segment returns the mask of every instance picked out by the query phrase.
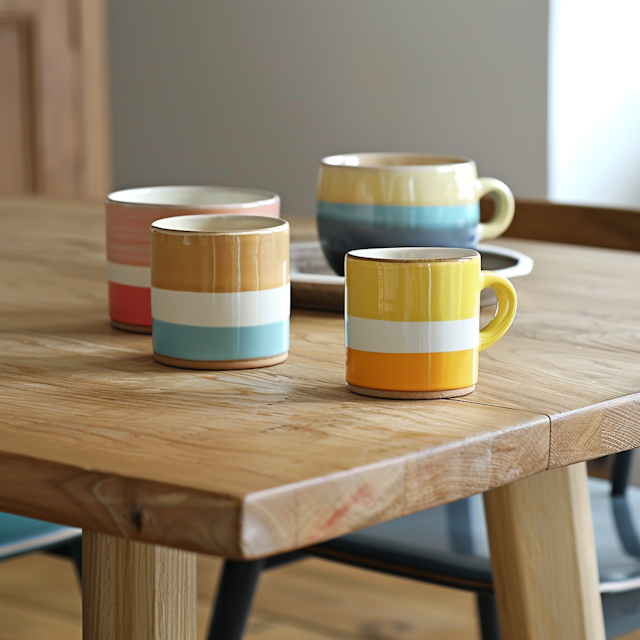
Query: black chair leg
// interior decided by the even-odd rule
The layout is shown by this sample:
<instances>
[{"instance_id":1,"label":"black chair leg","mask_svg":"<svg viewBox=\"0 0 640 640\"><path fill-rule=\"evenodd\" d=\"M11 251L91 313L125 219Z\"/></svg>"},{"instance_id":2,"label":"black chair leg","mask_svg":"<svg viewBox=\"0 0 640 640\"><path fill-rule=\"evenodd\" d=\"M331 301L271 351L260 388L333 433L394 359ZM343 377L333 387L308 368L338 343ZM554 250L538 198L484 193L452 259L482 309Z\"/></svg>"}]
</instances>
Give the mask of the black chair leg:
<instances>
[{"instance_id":1,"label":"black chair leg","mask_svg":"<svg viewBox=\"0 0 640 640\"><path fill-rule=\"evenodd\" d=\"M496 601L494 594L477 593L477 604L480 622L481 640L500 640L500 633L499 624Z\"/></svg>"},{"instance_id":2,"label":"black chair leg","mask_svg":"<svg viewBox=\"0 0 640 640\"><path fill-rule=\"evenodd\" d=\"M72 560L73 561L80 584L82 587L82 538L80 537L72 541L50 549L48 549L48 553L54 555Z\"/></svg>"},{"instance_id":3,"label":"black chair leg","mask_svg":"<svg viewBox=\"0 0 640 640\"><path fill-rule=\"evenodd\" d=\"M243 562L231 561L225 562L218 590L213 616L208 635L208 640L242 640L247 620L249 616L254 595L261 572L265 564L264 560Z\"/></svg>"},{"instance_id":4,"label":"black chair leg","mask_svg":"<svg viewBox=\"0 0 640 640\"><path fill-rule=\"evenodd\" d=\"M633 456L634 450L627 450L614 455L613 459L612 480L612 496L620 496L625 494L629 480L632 466Z\"/></svg>"},{"instance_id":5,"label":"black chair leg","mask_svg":"<svg viewBox=\"0 0 640 640\"><path fill-rule=\"evenodd\" d=\"M77 538L79 539L73 541L69 546L69 558L73 561L80 584L82 587L82 538Z\"/></svg>"}]
</instances>

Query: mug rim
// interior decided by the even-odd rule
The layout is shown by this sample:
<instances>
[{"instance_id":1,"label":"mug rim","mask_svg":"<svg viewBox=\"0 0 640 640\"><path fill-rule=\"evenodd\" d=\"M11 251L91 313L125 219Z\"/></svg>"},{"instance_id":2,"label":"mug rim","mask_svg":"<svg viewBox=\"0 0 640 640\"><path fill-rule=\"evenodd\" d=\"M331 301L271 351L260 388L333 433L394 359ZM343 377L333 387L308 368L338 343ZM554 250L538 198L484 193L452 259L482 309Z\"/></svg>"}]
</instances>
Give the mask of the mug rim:
<instances>
[{"instance_id":1,"label":"mug rim","mask_svg":"<svg viewBox=\"0 0 640 640\"><path fill-rule=\"evenodd\" d=\"M374 248L354 250L348 252L345 259L351 258L351 259L393 263L431 263L454 262L464 262L478 258L480 260L480 255L478 251L472 249L449 247L390 247L388 248ZM384 256L381 252L409 252L407 251L420 252L430 252L436 255L429 256L428 254L414 258L410 257L397 257L392 254ZM451 255L456 253L460 255Z\"/></svg>"},{"instance_id":2,"label":"mug rim","mask_svg":"<svg viewBox=\"0 0 640 640\"><path fill-rule=\"evenodd\" d=\"M227 209L231 207L248 209L276 204L280 202L279 196L273 192L251 188L215 185L157 185L148 187L137 187L118 190L110 193L104 201L109 204L125 207L148 208L186 209ZM183 194L195 194L209 191L214 192L224 190L250 196L245 201L208 203L168 202L167 203L136 200L131 197L138 195L157 193L163 190L171 191Z\"/></svg>"},{"instance_id":3,"label":"mug rim","mask_svg":"<svg viewBox=\"0 0 640 640\"><path fill-rule=\"evenodd\" d=\"M465 157L448 154L412 152L357 152L355 153L336 154L322 158L321 165L325 167L357 169L365 170L402 171L410 170L437 171L442 170L442 167L454 168L466 164L475 164L473 160ZM376 164L370 160L377 158L392 158L399 157L410 159L442 160L441 162L428 164L413 163L405 164ZM349 164L345 161L349 159L355 159L358 163ZM369 161L363 165L359 160Z\"/></svg>"},{"instance_id":4,"label":"mug rim","mask_svg":"<svg viewBox=\"0 0 640 640\"><path fill-rule=\"evenodd\" d=\"M289 229L289 224L285 219L266 216L234 214L199 214L197 215L189 215L175 216L158 219L152 223L150 228L152 232L174 235L191 235L212 236L262 234L279 232ZM205 222L205 221L218 223L223 227L226 222L232 223L231 228L208 229L188 228L190 226L196 226L198 222ZM247 225L247 228L236 228L240 226Z\"/></svg>"}]
</instances>

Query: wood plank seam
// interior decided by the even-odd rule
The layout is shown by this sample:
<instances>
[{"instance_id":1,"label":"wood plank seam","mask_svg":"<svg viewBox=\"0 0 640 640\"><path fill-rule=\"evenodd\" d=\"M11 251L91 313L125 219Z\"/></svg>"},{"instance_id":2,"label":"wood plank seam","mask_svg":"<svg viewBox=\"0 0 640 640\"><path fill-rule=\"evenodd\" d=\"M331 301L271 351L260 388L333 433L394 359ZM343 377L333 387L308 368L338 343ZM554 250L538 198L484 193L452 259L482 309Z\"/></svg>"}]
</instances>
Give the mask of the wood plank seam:
<instances>
[{"instance_id":1,"label":"wood plank seam","mask_svg":"<svg viewBox=\"0 0 640 640\"><path fill-rule=\"evenodd\" d=\"M549 454L547 466L545 470L549 470L551 467L551 444L552 436L553 420L551 415L544 413L538 415L545 416L549 421ZM493 406L497 408L508 409L518 411L520 410L512 407L505 407L488 403L476 402L472 400L466 399L453 399L449 401L456 402L463 402L468 403L479 404L483 406Z\"/></svg>"},{"instance_id":2,"label":"wood plank seam","mask_svg":"<svg viewBox=\"0 0 640 640\"><path fill-rule=\"evenodd\" d=\"M640 443L640 393L634 393L598 403L588 407L562 413L552 416L550 436L550 457L549 468L556 468L638 447Z\"/></svg>"},{"instance_id":3,"label":"wood plank seam","mask_svg":"<svg viewBox=\"0 0 640 640\"><path fill-rule=\"evenodd\" d=\"M640 392L605 400L585 408L581 408L556 414L539 413L547 417L550 423L549 440L549 460L547 469L553 469L640 447ZM515 407L508 407L494 403L480 402L463 398L446 400L446 401L494 407L504 409L521 410ZM637 425L635 429L617 428L617 423L624 423L631 425ZM594 439L599 436L597 443Z\"/></svg>"}]
</instances>

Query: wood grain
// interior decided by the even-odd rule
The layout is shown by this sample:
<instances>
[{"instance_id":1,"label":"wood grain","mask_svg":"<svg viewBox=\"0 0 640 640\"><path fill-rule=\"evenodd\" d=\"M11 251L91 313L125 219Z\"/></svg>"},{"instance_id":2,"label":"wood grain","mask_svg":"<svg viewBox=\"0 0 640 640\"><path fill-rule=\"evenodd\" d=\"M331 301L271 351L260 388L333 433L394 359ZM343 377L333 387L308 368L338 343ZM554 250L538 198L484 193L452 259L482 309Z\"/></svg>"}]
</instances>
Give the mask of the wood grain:
<instances>
[{"instance_id":1,"label":"wood grain","mask_svg":"<svg viewBox=\"0 0 640 640\"><path fill-rule=\"evenodd\" d=\"M343 321L339 316L297 312L292 318L292 350L286 363L265 370L229 372L195 372L170 369L153 362L149 336L124 334L111 328L107 321L102 215L98 208L57 202L40 209L37 202L7 201L0 220L5 239L0 250L0 290L2 294L0 377L2 395L0 504L5 510L83 526L140 541L158 542L234 557L254 557L316 542L354 529L489 488L547 467L549 419L542 415L447 401L405 404L359 397L349 392L344 381ZM12 272L21 272L18 288Z\"/></svg>"},{"instance_id":2,"label":"wood grain","mask_svg":"<svg viewBox=\"0 0 640 640\"><path fill-rule=\"evenodd\" d=\"M297 215L290 215L282 212L281 217L290 223L290 242L303 242L317 240L318 236L317 226L315 216Z\"/></svg>"},{"instance_id":3,"label":"wood grain","mask_svg":"<svg viewBox=\"0 0 640 640\"><path fill-rule=\"evenodd\" d=\"M552 422L551 443L549 467L554 468L562 467L589 458L594 458L624 450L636 448L639 444L637 424L640 420L640 394L633 394L582 410L554 416Z\"/></svg>"},{"instance_id":4,"label":"wood grain","mask_svg":"<svg viewBox=\"0 0 640 640\"><path fill-rule=\"evenodd\" d=\"M78 37L74 48L75 76L75 89L79 99L83 131L79 141L82 173L79 185L80 190L75 196L102 200L112 188L111 151L110 102L107 37L108 26L106 0L71 0L69 4L70 20L75 21Z\"/></svg>"},{"instance_id":5,"label":"wood grain","mask_svg":"<svg viewBox=\"0 0 640 640\"><path fill-rule=\"evenodd\" d=\"M330 637L357 638L364 640L474 640L479 637L479 628L475 608L475 599L472 594L389 576L325 561L311 560L266 573L262 578L254 603L254 610L263 615L276 615L282 620L296 620L302 625L315 628Z\"/></svg>"},{"instance_id":6,"label":"wood grain","mask_svg":"<svg viewBox=\"0 0 640 640\"><path fill-rule=\"evenodd\" d=\"M79 625L65 616L44 610L40 607L26 607L14 602L0 601L0 618L3 622L0 626L0 640L81 640L81 630Z\"/></svg>"},{"instance_id":7,"label":"wood grain","mask_svg":"<svg viewBox=\"0 0 640 640\"><path fill-rule=\"evenodd\" d=\"M293 282L291 290L291 299L292 307L296 308L315 309L339 313L344 315L344 287L331 284L327 285L312 283Z\"/></svg>"},{"instance_id":8,"label":"wood grain","mask_svg":"<svg viewBox=\"0 0 640 640\"><path fill-rule=\"evenodd\" d=\"M640 251L640 212L633 210L625 210L610 208L572 205L540 201L518 199L516 205L516 213L512 223L504 236L511 237L623 250ZM481 204L491 207L489 201Z\"/></svg>"},{"instance_id":9,"label":"wood grain","mask_svg":"<svg viewBox=\"0 0 640 640\"><path fill-rule=\"evenodd\" d=\"M110 188L110 166L108 100L106 61L104 0L0 0L0 77L3 89L0 99L0 194L40 193L52 196L103 198Z\"/></svg>"},{"instance_id":10,"label":"wood grain","mask_svg":"<svg viewBox=\"0 0 640 640\"><path fill-rule=\"evenodd\" d=\"M473 594L415 582L318 560L311 559L265 573L261 579L245 638L249 640L343 640L347 638L363 640L477 640L479 636ZM31 554L0 564L0 640L81 640L81 594L71 561L44 554ZM205 640L218 576L219 560L201 555L198 559L198 639Z\"/></svg>"},{"instance_id":11,"label":"wood grain","mask_svg":"<svg viewBox=\"0 0 640 640\"><path fill-rule=\"evenodd\" d=\"M48 612L59 618L64 618L80 625L81 619L81 604L82 596L79 578L71 560L45 553L34 553L3 561L0 565L0 601L9 608L37 610ZM30 635L24 634L26 638L39 638L38 633Z\"/></svg>"},{"instance_id":12,"label":"wood grain","mask_svg":"<svg viewBox=\"0 0 640 640\"><path fill-rule=\"evenodd\" d=\"M541 243L510 239L494 241L528 253L536 260L533 273L515 283L518 296L518 314L508 336L481 355L481 373L476 392L470 397L473 401L531 411L540 410L551 417L551 467L594 458L640 445L640 417L636 395L640 390L640 369L637 364L640 353L640 292L636 284L640 279L640 253Z\"/></svg>"},{"instance_id":13,"label":"wood grain","mask_svg":"<svg viewBox=\"0 0 640 640\"><path fill-rule=\"evenodd\" d=\"M486 493L484 497L496 594L499 610L501 633L503 640L605 640L605 635L600 596L598 589L598 574L586 466L581 464L545 472Z\"/></svg>"},{"instance_id":14,"label":"wood grain","mask_svg":"<svg viewBox=\"0 0 640 640\"><path fill-rule=\"evenodd\" d=\"M579 367L591 375L581 376L585 400L603 378L615 373L620 357L627 359L622 369L637 358L639 350L637 323L640 318L638 306L625 292L634 288L638 273L638 261L623 253L604 252L590 264L587 257L592 252L565 248L566 260L560 272L544 252L536 258L536 275L540 283L533 296L521 301L529 305L525 311L532 321L530 325L532 335L534 322L539 325L535 337L547 326L550 314L563 315L565 324L572 320L579 329L574 336L558 335L565 348L555 353L548 352L538 368L551 370L550 386L562 393L566 392L564 381L554 373L561 371L555 365L558 357L574 371ZM516 217L506 235L524 238L615 249L640 251L640 212L608 208L567 205L538 201L518 200ZM582 408L565 411L562 405L549 411L552 423L550 468L556 467L638 446L638 400L633 395L638 389L635 376L623 391L629 397ZM559 292L554 298L546 294L545 287L553 287ZM522 408L524 403L518 401L511 406ZM627 376L626 371L620 371L620 377ZM617 320L608 327L611 317ZM555 282L566 277L567 282ZM572 284L579 280L579 288ZM545 304L545 298L554 305Z\"/></svg>"},{"instance_id":15,"label":"wood grain","mask_svg":"<svg viewBox=\"0 0 640 640\"><path fill-rule=\"evenodd\" d=\"M5 488L0 497L0 510L44 520L63 523L75 522L99 531L128 539L167 544L186 549L201 550L216 555L236 557L242 554L238 541L242 516L241 502L222 495L175 486L160 482L138 481L125 475L111 475L84 469L79 465L62 465L43 461L35 468L33 459L12 455L0 455L0 481Z\"/></svg>"},{"instance_id":16,"label":"wood grain","mask_svg":"<svg viewBox=\"0 0 640 640\"><path fill-rule=\"evenodd\" d=\"M122 638L141 640L196 640L196 608L197 590L195 554L181 550L129 541L116 537L84 530L83 535L83 640L118 640Z\"/></svg>"},{"instance_id":17,"label":"wood grain","mask_svg":"<svg viewBox=\"0 0 640 640\"><path fill-rule=\"evenodd\" d=\"M14 194L27 193L32 189L33 177L31 169L32 163L32 151L33 123L30 116L30 103L33 75L32 62L29 53L31 30L29 22L23 19L4 19L0 18L0 93L0 165L0 194Z\"/></svg>"},{"instance_id":18,"label":"wood grain","mask_svg":"<svg viewBox=\"0 0 640 640\"><path fill-rule=\"evenodd\" d=\"M362 527L500 486L549 467L550 418L571 420L586 411L601 417L599 445L588 449L550 437L557 457L567 447L585 458L640 443L640 421L634 412L632 396L640 391L636 321L640 319L640 260L629 253L508 240L537 260L533 274L519 282L520 311L512 330L501 342L481 354L477 391L465 398L412 403L361 397L349 392L344 381L344 336L340 315L294 311L290 357L281 365L254 371L202 372L170 369L153 362L150 337L114 331L107 323L103 215L99 206L64 201L17 199L0 202L0 384L4 388L0 400L0 509L80 526L138 541L148 541L237 558L257 557L319 542ZM621 411L625 419L624 438L619 432Z\"/></svg>"}]
</instances>

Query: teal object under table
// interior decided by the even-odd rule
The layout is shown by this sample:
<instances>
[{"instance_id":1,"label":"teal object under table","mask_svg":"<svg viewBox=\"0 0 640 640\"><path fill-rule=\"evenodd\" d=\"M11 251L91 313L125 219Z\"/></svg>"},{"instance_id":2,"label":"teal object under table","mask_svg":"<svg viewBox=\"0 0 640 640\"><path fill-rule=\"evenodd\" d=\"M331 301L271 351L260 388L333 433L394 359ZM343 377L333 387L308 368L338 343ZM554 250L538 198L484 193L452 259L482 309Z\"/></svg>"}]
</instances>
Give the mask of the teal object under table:
<instances>
[{"instance_id":1,"label":"teal object under table","mask_svg":"<svg viewBox=\"0 0 640 640\"><path fill-rule=\"evenodd\" d=\"M74 563L79 580L82 581L82 533L81 529L60 525L7 513L0 512L0 561L6 560L32 552L43 551L69 559Z\"/></svg>"}]
</instances>

